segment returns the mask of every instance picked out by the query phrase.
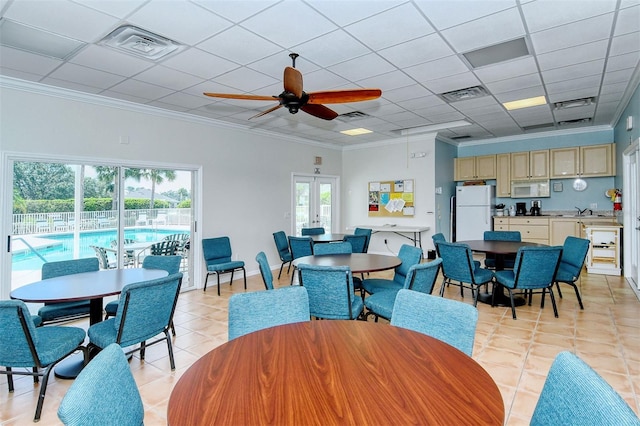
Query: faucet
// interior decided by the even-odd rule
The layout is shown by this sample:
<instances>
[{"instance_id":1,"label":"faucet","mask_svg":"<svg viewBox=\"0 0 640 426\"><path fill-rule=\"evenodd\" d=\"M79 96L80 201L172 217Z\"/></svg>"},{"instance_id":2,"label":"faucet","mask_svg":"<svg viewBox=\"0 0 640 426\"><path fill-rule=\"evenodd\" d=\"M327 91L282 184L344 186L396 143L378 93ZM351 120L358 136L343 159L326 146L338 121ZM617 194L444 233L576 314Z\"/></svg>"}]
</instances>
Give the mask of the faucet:
<instances>
[{"instance_id":1,"label":"faucet","mask_svg":"<svg viewBox=\"0 0 640 426\"><path fill-rule=\"evenodd\" d=\"M588 209L586 208L581 210L579 207L575 207L578 211L578 216L582 216Z\"/></svg>"}]
</instances>

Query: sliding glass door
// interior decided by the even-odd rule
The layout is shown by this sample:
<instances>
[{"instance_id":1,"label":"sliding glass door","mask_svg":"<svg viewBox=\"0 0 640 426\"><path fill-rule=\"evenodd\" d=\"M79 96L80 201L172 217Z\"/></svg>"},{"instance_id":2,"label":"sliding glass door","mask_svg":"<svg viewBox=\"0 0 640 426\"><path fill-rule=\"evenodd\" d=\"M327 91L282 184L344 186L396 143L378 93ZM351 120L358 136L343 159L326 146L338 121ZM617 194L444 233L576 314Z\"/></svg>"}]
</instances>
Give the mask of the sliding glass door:
<instances>
[{"instance_id":1,"label":"sliding glass door","mask_svg":"<svg viewBox=\"0 0 640 426\"><path fill-rule=\"evenodd\" d=\"M39 280L42 265L47 262L97 256L102 269L140 267L145 256L151 254L155 244L164 240L175 240L175 254L182 256L181 270L184 274L182 288L187 289L193 286L189 268L192 258L190 247L193 220L192 213L193 171L150 167L142 168L92 164L80 164L16 159L10 162L13 174L13 203L9 243L11 255L11 289Z\"/></svg>"}]
</instances>

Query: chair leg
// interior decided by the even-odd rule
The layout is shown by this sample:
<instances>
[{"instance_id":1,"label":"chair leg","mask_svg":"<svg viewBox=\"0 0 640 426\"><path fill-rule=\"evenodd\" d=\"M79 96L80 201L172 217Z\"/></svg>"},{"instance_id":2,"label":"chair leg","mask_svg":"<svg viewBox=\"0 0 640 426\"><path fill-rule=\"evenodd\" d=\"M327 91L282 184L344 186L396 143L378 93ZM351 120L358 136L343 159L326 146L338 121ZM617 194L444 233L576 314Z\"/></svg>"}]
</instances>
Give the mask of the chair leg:
<instances>
[{"instance_id":1,"label":"chair leg","mask_svg":"<svg viewBox=\"0 0 640 426\"><path fill-rule=\"evenodd\" d=\"M247 289L246 272L245 268L244 267L242 268L244 279L244 287L245 291Z\"/></svg>"},{"instance_id":2,"label":"chair leg","mask_svg":"<svg viewBox=\"0 0 640 426\"><path fill-rule=\"evenodd\" d=\"M231 286L233 282L234 275L234 271L236 270L231 270L230 285Z\"/></svg>"},{"instance_id":3,"label":"chair leg","mask_svg":"<svg viewBox=\"0 0 640 426\"><path fill-rule=\"evenodd\" d=\"M142 341L140 344L140 356L141 360L143 360L145 359L146 349L146 341Z\"/></svg>"},{"instance_id":4,"label":"chair leg","mask_svg":"<svg viewBox=\"0 0 640 426\"><path fill-rule=\"evenodd\" d=\"M172 334L175 338L176 334L174 324L173 319L170 324L171 332L172 330Z\"/></svg>"},{"instance_id":5,"label":"chair leg","mask_svg":"<svg viewBox=\"0 0 640 426\"><path fill-rule=\"evenodd\" d=\"M43 404L47 387L49 375L52 370L54 365L58 363L54 363L47 366L43 374L43 378L40 387L41 387L39 395L35 414L34 418L34 422L39 421L41 414Z\"/></svg>"},{"instance_id":6,"label":"chair leg","mask_svg":"<svg viewBox=\"0 0 640 426\"><path fill-rule=\"evenodd\" d=\"M492 286L491 307L495 307L495 302L496 286L499 284L495 281L493 281Z\"/></svg>"},{"instance_id":7,"label":"chair leg","mask_svg":"<svg viewBox=\"0 0 640 426\"><path fill-rule=\"evenodd\" d=\"M444 297L445 285L446 283L448 286L447 280L448 279L444 278L440 289L440 296L443 297Z\"/></svg>"},{"instance_id":8,"label":"chair leg","mask_svg":"<svg viewBox=\"0 0 640 426\"><path fill-rule=\"evenodd\" d=\"M516 316L515 304L513 294L513 292L510 287L509 289L507 286L507 289L509 292L511 306L513 319L517 319Z\"/></svg>"},{"instance_id":9,"label":"chair leg","mask_svg":"<svg viewBox=\"0 0 640 426\"><path fill-rule=\"evenodd\" d=\"M475 288L475 292L473 287L472 285L471 292L472 290L472 295L474 302L474 307L477 307L477 302L480 290L480 286L478 286Z\"/></svg>"},{"instance_id":10,"label":"chair leg","mask_svg":"<svg viewBox=\"0 0 640 426\"><path fill-rule=\"evenodd\" d=\"M542 289L541 304L541 309L545 308L544 307L545 297L546 293L546 289ZM530 291L533 292L533 290Z\"/></svg>"},{"instance_id":11,"label":"chair leg","mask_svg":"<svg viewBox=\"0 0 640 426\"><path fill-rule=\"evenodd\" d=\"M555 282L559 295L560 298L563 298L561 291L560 286L558 281Z\"/></svg>"},{"instance_id":12,"label":"chair leg","mask_svg":"<svg viewBox=\"0 0 640 426\"><path fill-rule=\"evenodd\" d=\"M207 282L210 274L208 273L207 272L205 279L204 287L203 291L206 291L207 286Z\"/></svg>"},{"instance_id":13,"label":"chair leg","mask_svg":"<svg viewBox=\"0 0 640 426\"><path fill-rule=\"evenodd\" d=\"M219 297L220 295L220 273L218 272L216 272L217 278L217 291Z\"/></svg>"},{"instance_id":14,"label":"chair leg","mask_svg":"<svg viewBox=\"0 0 640 426\"><path fill-rule=\"evenodd\" d=\"M38 371L38 368L34 366L32 372L33 370L34 375L33 377L34 383L38 383L39 381L39 376L37 375Z\"/></svg>"},{"instance_id":15,"label":"chair leg","mask_svg":"<svg viewBox=\"0 0 640 426\"><path fill-rule=\"evenodd\" d=\"M171 370L174 371L175 369L175 362L174 357L171 340L168 334L168 331L165 330L165 332L167 343L168 350L170 361Z\"/></svg>"},{"instance_id":16,"label":"chair leg","mask_svg":"<svg viewBox=\"0 0 640 426\"><path fill-rule=\"evenodd\" d=\"M571 284L574 288L579 305L582 310L584 309L582 300L577 286L574 281L574 283L571 283Z\"/></svg>"},{"instance_id":17,"label":"chair leg","mask_svg":"<svg viewBox=\"0 0 640 426\"><path fill-rule=\"evenodd\" d=\"M8 389L10 393L14 392L13 374L10 372L12 372L12 368L10 367L6 367L7 377Z\"/></svg>"},{"instance_id":18,"label":"chair leg","mask_svg":"<svg viewBox=\"0 0 640 426\"><path fill-rule=\"evenodd\" d=\"M554 295L553 290L553 283L549 288L549 292L552 303L553 308L555 317L558 318L558 313Z\"/></svg>"},{"instance_id":19,"label":"chair leg","mask_svg":"<svg viewBox=\"0 0 640 426\"><path fill-rule=\"evenodd\" d=\"M279 273L278 278L279 279L280 279L281 275L285 262L282 262Z\"/></svg>"}]
</instances>

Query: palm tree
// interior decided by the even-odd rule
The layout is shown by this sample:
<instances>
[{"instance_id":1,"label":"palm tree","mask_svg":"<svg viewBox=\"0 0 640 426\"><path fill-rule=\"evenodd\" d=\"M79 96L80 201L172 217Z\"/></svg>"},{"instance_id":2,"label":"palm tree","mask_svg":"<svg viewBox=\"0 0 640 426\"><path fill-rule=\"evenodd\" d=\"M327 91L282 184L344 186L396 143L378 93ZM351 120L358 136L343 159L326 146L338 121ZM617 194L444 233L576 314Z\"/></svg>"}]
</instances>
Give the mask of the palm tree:
<instances>
[{"instance_id":1,"label":"palm tree","mask_svg":"<svg viewBox=\"0 0 640 426\"><path fill-rule=\"evenodd\" d=\"M119 185L114 184L117 177L118 167L112 166L93 166L97 174L97 179L105 184L108 190L112 192L113 195L112 200L112 210L118 210L119 189ZM124 168L125 178L132 178L140 181L143 172L140 169Z\"/></svg>"},{"instance_id":2,"label":"palm tree","mask_svg":"<svg viewBox=\"0 0 640 426\"><path fill-rule=\"evenodd\" d=\"M173 170L146 169L141 171L141 176L150 180L152 185L151 190L150 208L155 208L155 190L156 184L160 184L164 182L165 179L170 182L174 181L176 178L176 172Z\"/></svg>"}]
</instances>

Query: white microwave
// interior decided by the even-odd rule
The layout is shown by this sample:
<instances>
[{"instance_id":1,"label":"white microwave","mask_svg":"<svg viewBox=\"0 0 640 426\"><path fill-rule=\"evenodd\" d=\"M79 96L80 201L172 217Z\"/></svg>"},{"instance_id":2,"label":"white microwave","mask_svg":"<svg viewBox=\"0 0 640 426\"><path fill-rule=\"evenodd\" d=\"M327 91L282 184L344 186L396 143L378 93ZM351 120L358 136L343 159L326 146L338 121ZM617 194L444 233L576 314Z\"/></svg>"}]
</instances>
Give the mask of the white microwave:
<instances>
[{"instance_id":1,"label":"white microwave","mask_svg":"<svg viewBox=\"0 0 640 426\"><path fill-rule=\"evenodd\" d=\"M535 181L530 180L526 181L511 181L511 198L522 198L545 197L550 197L549 192L549 180L541 180Z\"/></svg>"}]
</instances>

